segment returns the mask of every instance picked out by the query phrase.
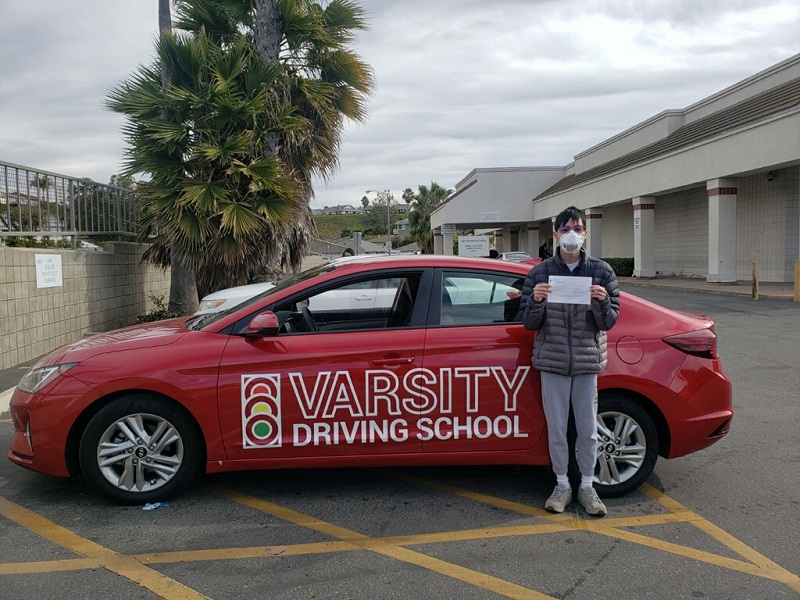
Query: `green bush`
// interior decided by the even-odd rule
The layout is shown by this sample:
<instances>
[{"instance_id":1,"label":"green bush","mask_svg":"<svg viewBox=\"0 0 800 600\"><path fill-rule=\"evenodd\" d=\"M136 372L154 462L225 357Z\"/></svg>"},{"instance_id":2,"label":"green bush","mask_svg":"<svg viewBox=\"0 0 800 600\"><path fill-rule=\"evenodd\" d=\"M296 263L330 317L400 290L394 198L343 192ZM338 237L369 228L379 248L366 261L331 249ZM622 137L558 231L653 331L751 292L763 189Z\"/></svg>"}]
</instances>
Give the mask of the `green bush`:
<instances>
[{"instance_id":1,"label":"green bush","mask_svg":"<svg viewBox=\"0 0 800 600\"><path fill-rule=\"evenodd\" d=\"M634 270L634 257L628 258L606 258L602 259L611 266L618 277L632 277Z\"/></svg>"},{"instance_id":2,"label":"green bush","mask_svg":"<svg viewBox=\"0 0 800 600\"><path fill-rule=\"evenodd\" d=\"M167 300L166 302L164 295L157 296L151 293L149 297L155 308L151 312L137 316L137 323L143 323L157 321L182 316L179 314L173 313L168 310Z\"/></svg>"}]
</instances>

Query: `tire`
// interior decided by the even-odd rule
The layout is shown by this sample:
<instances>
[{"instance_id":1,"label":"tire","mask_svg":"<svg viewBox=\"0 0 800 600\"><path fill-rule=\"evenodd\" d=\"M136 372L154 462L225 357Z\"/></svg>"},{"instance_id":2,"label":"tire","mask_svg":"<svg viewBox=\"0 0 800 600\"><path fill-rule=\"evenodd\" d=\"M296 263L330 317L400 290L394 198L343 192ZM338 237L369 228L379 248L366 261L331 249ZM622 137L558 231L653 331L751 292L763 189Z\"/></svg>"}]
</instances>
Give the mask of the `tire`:
<instances>
[{"instance_id":1,"label":"tire","mask_svg":"<svg viewBox=\"0 0 800 600\"><path fill-rule=\"evenodd\" d=\"M595 487L601 497L618 497L633 491L645 482L652 472L658 458L659 446L658 432L649 414L636 402L624 396L613 393L600 394L597 419L598 427L598 454L594 477Z\"/></svg>"},{"instance_id":2,"label":"tire","mask_svg":"<svg viewBox=\"0 0 800 600\"><path fill-rule=\"evenodd\" d=\"M172 497L185 488L199 471L202 458L202 439L195 424L186 412L166 401L143 395L133 394L116 399L101 409L89 422L82 436L79 449L79 459L83 475L91 487L120 504L132 504L147 503Z\"/></svg>"}]
</instances>

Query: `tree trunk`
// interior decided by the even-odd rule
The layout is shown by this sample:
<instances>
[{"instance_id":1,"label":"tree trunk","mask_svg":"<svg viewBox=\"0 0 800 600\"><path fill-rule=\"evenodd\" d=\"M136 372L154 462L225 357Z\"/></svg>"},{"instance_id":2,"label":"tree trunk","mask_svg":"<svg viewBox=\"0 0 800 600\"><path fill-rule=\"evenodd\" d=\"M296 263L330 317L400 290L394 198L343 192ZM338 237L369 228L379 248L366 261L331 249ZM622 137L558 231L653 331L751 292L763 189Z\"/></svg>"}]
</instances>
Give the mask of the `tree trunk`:
<instances>
[{"instance_id":1,"label":"tree trunk","mask_svg":"<svg viewBox=\"0 0 800 600\"><path fill-rule=\"evenodd\" d=\"M159 30L161 36L171 32L171 21L170 0L159 0L159 14L158 12ZM162 60L161 67L162 89L166 89L171 78L171 74L166 64Z\"/></svg>"},{"instance_id":2,"label":"tree trunk","mask_svg":"<svg viewBox=\"0 0 800 600\"><path fill-rule=\"evenodd\" d=\"M256 50L261 60L270 67L275 67L279 65L281 38L282 40L283 25L278 0L254 0L253 5L255 9L254 22L254 34ZM268 133L265 140L268 151L273 156L279 154L281 138L277 133Z\"/></svg>"},{"instance_id":3,"label":"tree trunk","mask_svg":"<svg viewBox=\"0 0 800 600\"><path fill-rule=\"evenodd\" d=\"M282 36L282 23L278 0L254 0L255 14L255 44L259 57L269 66L273 67L279 64L280 43Z\"/></svg>"},{"instance_id":4,"label":"tree trunk","mask_svg":"<svg viewBox=\"0 0 800 600\"><path fill-rule=\"evenodd\" d=\"M178 245L173 243L170 250L171 275L170 280L170 295L168 309L171 313L183 315L191 314L197 310L199 303L196 285L196 279L194 269L185 267L182 253Z\"/></svg>"},{"instance_id":5,"label":"tree trunk","mask_svg":"<svg viewBox=\"0 0 800 600\"><path fill-rule=\"evenodd\" d=\"M198 307L199 303L194 269L185 265L184 256L178 245L172 242L170 248L170 294L168 308L169 312L183 315L193 313ZM161 36L169 34L171 30L171 19L170 0L159 0L159 31ZM171 80L171 71L162 60L161 67L162 89L166 90ZM165 114L163 119L168 120L169 115Z\"/></svg>"}]
</instances>

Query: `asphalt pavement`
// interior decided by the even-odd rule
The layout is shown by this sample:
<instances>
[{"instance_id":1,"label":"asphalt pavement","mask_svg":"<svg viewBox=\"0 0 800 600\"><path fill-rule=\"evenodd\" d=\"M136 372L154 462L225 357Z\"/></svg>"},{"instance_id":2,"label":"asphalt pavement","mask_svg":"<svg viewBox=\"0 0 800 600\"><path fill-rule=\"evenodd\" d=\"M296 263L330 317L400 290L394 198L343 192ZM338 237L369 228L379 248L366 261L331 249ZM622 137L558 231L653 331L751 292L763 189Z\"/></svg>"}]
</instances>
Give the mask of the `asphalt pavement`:
<instances>
[{"instance_id":1,"label":"asphalt pavement","mask_svg":"<svg viewBox=\"0 0 800 600\"><path fill-rule=\"evenodd\" d=\"M737 296L753 298L753 284L749 281L740 281L733 283L709 283L703 278L679 277L637 278L618 278L622 289L635 294L637 287L668 289L690 292L699 292ZM24 364L0 371L0 390L5 390L0 393L0 414L7 412L11 396L14 388L30 366L37 362L34 360ZM758 298L781 300L792 302L797 293L792 282L760 282L758 286Z\"/></svg>"}]
</instances>

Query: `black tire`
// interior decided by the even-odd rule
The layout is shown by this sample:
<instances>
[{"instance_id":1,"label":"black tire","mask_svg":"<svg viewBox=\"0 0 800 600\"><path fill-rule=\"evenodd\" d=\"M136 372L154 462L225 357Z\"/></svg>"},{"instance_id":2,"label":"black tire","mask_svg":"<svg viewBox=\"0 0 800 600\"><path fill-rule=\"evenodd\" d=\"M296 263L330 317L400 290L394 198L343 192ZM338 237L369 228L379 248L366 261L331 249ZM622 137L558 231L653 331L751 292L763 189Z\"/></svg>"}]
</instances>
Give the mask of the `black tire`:
<instances>
[{"instance_id":1,"label":"black tire","mask_svg":"<svg viewBox=\"0 0 800 600\"><path fill-rule=\"evenodd\" d=\"M186 412L164 400L141 394L131 394L114 400L100 410L89 422L81 438L79 456L82 473L90 486L119 504L141 504L168 499L184 489L198 472L203 457L202 439L195 424Z\"/></svg>"},{"instance_id":2,"label":"black tire","mask_svg":"<svg viewBox=\"0 0 800 600\"><path fill-rule=\"evenodd\" d=\"M623 496L633 491L645 482L652 472L657 461L659 448L659 440L657 430L650 416L637 402L619 394L606 392L600 394L598 408L598 448L594 479L594 486L599 496L608 498ZM580 481L580 475L573 451L570 462L570 478L575 482ZM574 449L575 435L574 422L570 414L569 441L570 447Z\"/></svg>"}]
</instances>

